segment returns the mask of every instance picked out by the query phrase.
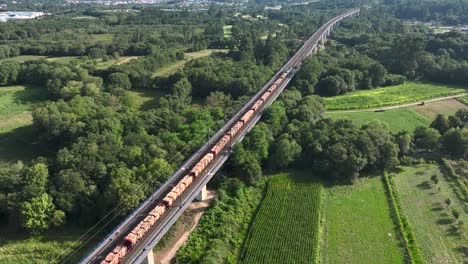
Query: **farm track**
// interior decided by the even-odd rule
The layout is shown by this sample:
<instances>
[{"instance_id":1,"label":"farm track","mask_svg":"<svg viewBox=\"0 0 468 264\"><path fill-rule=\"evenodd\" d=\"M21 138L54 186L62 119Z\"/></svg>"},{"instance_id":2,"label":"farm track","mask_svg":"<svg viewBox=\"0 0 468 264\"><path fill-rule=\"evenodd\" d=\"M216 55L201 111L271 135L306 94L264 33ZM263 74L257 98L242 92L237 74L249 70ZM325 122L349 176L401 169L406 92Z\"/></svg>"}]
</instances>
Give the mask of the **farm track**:
<instances>
[{"instance_id":1,"label":"farm track","mask_svg":"<svg viewBox=\"0 0 468 264\"><path fill-rule=\"evenodd\" d=\"M401 105L395 105L382 107L374 108L368 108L349 110L332 110L326 112L328 113L345 113L366 112L372 112L380 110L388 110L401 108L420 105L421 101L416 102L400 104ZM454 95L450 96L442 97L426 100L423 100L425 104L439 101L457 98L462 97L468 95L468 93L464 93L462 94Z\"/></svg>"}]
</instances>

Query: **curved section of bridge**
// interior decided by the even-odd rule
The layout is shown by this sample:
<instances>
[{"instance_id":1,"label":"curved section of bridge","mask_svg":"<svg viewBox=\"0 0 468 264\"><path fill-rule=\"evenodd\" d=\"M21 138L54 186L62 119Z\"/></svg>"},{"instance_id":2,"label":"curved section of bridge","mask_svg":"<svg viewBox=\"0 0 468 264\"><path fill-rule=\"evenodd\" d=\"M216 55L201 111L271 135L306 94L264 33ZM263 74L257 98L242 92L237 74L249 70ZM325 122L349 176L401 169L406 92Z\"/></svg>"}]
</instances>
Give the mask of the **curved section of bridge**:
<instances>
[{"instance_id":1,"label":"curved section of bridge","mask_svg":"<svg viewBox=\"0 0 468 264\"><path fill-rule=\"evenodd\" d=\"M273 103L290 81L304 59L317 50L320 42L324 42L334 26L344 18L359 14L359 9L346 12L332 19L319 28L274 76L242 108L239 112L232 117L226 124L188 159L184 163L178 170L169 177L167 181L163 184L133 211L107 236L87 255L79 263L100 263L115 247L123 242L123 238L135 228L173 187L194 167L229 130L242 116L246 114L279 77L286 71L290 72L257 110L252 117L245 123L240 132L236 133L231 139L231 144L241 141L255 125L261 117L264 110ZM164 235L224 163L231 154L230 148L226 148L217 155L204 170L187 188L176 201L158 220L138 242L121 262L126 263L142 263L148 254Z\"/></svg>"}]
</instances>

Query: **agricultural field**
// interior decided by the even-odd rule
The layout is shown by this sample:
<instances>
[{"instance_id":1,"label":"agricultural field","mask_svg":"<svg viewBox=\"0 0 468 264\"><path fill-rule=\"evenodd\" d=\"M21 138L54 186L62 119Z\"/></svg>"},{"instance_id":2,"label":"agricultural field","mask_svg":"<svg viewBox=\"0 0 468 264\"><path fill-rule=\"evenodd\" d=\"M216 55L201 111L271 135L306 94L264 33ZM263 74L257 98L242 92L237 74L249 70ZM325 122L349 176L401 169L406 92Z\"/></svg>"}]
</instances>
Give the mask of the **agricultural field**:
<instances>
[{"instance_id":1,"label":"agricultural field","mask_svg":"<svg viewBox=\"0 0 468 264\"><path fill-rule=\"evenodd\" d=\"M275 175L271 177L265 197L261 204L257 214L250 228L247 240L244 247L240 263L313 263L318 253L318 232L320 215L322 184L305 180L306 172L297 172L295 173L287 173Z\"/></svg>"},{"instance_id":2,"label":"agricultural field","mask_svg":"<svg viewBox=\"0 0 468 264\"><path fill-rule=\"evenodd\" d=\"M362 90L345 94L343 95L325 98L326 105L328 110L337 110L360 109L387 106L422 101L435 98L459 94L466 92L466 88L458 86L430 83L408 82L407 83L399 85L380 88L372 90Z\"/></svg>"},{"instance_id":3,"label":"agricultural field","mask_svg":"<svg viewBox=\"0 0 468 264\"><path fill-rule=\"evenodd\" d=\"M185 59L183 60L179 60L175 62L169 64L164 67L159 68L155 73L154 76L168 76L174 73L183 68L184 65L191 60L203 57L209 56L214 53L217 52L228 52L228 49L207 49L203 50L194 52L189 52L184 54Z\"/></svg>"},{"instance_id":4,"label":"agricultural field","mask_svg":"<svg viewBox=\"0 0 468 264\"><path fill-rule=\"evenodd\" d=\"M320 251L322 263L404 263L404 254L398 236L397 238L396 227L391 219L389 204L382 181L380 177L374 177L372 178L362 178L359 182L352 185L327 187L324 192L323 213L322 221L323 225L321 239Z\"/></svg>"},{"instance_id":5,"label":"agricultural field","mask_svg":"<svg viewBox=\"0 0 468 264\"><path fill-rule=\"evenodd\" d=\"M356 112L329 112L325 115L328 117L335 120L342 119L348 119L354 121L357 125L362 125L369 122L373 120L378 120L383 122L387 124L391 131L398 132L403 130L412 131L419 126L428 126L431 122L433 120L421 114L411 108L401 108L397 109L387 110L384 112L372 112L368 111Z\"/></svg>"},{"instance_id":6,"label":"agricultural field","mask_svg":"<svg viewBox=\"0 0 468 264\"><path fill-rule=\"evenodd\" d=\"M408 220L416 237L417 242L423 255L428 263L462 263L466 258L466 248L468 241L466 234L466 226L464 232L459 227L460 220L465 223L468 221L468 214L463 210L464 206L464 201L460 201L453 191L453 183L451 179L442 173L437 164L424 164L413 167L402 167L401 170L394 179L398 190L404 214ZM457 221L453 215L453 210L458 211L460 215ZM437 185L430 179L435 175L438 180ZM450 206L447 205L447 199L450 199Z\"/></svg>"},{"instance_id":7,"label":"agricultural field","mask_svg":"<svg viewBox=\"0 0 468 264\"><path fill-rule=\"evenodd\" d=\"M428 103L422 106L421 105L409 107L413 109L417 112L433 120L438 114L442 114L448 116L453 114L460 109L464 109L468 110L468 106L460 102L456 99L446 99L448 100L443 100L435 102Z\"/></svg>"}]
</instances>

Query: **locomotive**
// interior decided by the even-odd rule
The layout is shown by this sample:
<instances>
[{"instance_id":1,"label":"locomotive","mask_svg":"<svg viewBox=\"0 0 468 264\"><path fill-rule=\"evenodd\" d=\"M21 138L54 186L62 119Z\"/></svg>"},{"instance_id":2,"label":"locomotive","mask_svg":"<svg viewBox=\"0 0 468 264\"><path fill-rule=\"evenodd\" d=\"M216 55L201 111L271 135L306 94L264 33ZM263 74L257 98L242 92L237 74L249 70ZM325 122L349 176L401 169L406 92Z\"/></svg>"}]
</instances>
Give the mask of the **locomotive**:
<instances>
[{"instance_id":1,"label":"locomotive","mask_svg":"<svg viewBox=\"0 0 468 264\"><path fill-rule=\"evenodd\" d=\"M285 78L294 73L295 69L291 68L286 71L282 72L272 85L268 88L252 106L228 131L191 169L188 174L183 177L149 213L131 232L124 237L122 243L115 247L100 264L118 264L133 248L138 242L157 222L164 214L177 200L190 185L226 147L230 146L231 140L236 137L245 125L278 88Z\"/></svg>"}]
</instances>

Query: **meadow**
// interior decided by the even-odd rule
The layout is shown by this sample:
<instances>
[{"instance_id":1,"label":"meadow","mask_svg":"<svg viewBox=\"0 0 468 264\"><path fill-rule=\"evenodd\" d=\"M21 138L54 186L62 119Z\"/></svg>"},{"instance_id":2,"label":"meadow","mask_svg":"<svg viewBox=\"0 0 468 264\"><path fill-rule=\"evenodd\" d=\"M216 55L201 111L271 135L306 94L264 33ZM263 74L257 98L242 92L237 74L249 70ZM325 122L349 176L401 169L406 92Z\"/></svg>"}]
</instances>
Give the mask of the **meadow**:
<instances>
[{"instance_id":1,"label":"meadow","mask_svg":"<svg viewBox=\"0 0 468 264\"><path fill-rule=\"evenodd\" d=\"M334 120L344 119L348 119L354 122L359 125L365 124L373 120L378 120L383 122L387 124L390 130L394 132L398 132L403 130L412 131L419 126L428 126L433 120L417 112L411 108L400 108L398 109L387 110L384 112L371 112L367 111L359 112L328 112L326 116Z\"/></svg>"},{"instance_id":2,"label":"meadow","mask_svg":"<svg viewBox=\"0 0 468 264\"><path fill-rule=\"evenodd\" d=\"M356 109L373 108L422 101L435 98L459 94L466 92L466 88L458 86L430 83L407 82L404 84L374 89L372 90L362 90L337 96L324 98L328 110L341 110Z\"/></svg>"},{"instance_id":3,"label":"meadow","mask_svg":"<svg viewBox=\"0 0 468 264\"><path fill-rule=\"evenodd\" d=\"M318 241L318 232L320 216L320 210L322 186L320 183L307 180L306 172L296 172L273 175L269 181L267 190L264 198L249 230L248 237L243 250L240 263L312 263L316 261Z\"/></svg>"},{"instance_id":4,"label":"meadow","mask_svg":"<svg viewBox=\"0 0 468 264\"><path fill-rule=\"evenodd\" d=\"M40 236L30 237L23 234L8 234L10 231L1 230L0 235L0 263L22 264L37 263L77 263L82 255L90 249L90 246L84 247L64 262L68 255L81 246L81 243L76 241L86 230L60 231L50 231ZM92 246L93 243L88 243Z\"/></svg>"},{"instance_id":5,"label":"meadow","mask_svg":"<svg viewBox=\"0 0 468 264\"><path fill-rule=\"evenodd\" d=\"M194 52L188 52L184 54L184 60L180 60L176 61L158 69L154 74L154 76L168 76L174 73L183 68L184 65L191 60L203 57L209 56L214 53L217 52L228 52L228 49L204 49L206 50L202 50Z\"/></svg>"},{"instance_id":6,"label":"meadow","mask_svg":"<svg viewBox=\"0 0 468 264\"><path fill-rule=\"evenodd\" d=\"M464 260L463 249L468 243L466 235L461 234L458 228L459 221L466 223L468 220L468 215L463 209L464 203L454 194L451 179L444 175L437 164L423 164L412 167L401 167L401 170L394 178L399 194L403 210L403 214L407 217L422 253L428 263L463 263ZM455 219L452 212L455 207L460 213L459 220ZM430 179L435 175L438 179L437 185ZM451 201L449 207L446 202L447 198Z\"/></svg>"},{"instance_id":7,"label":"meadow","mask_svg":"<svg viewBox=\"0 0 468 264\"><path fill-rule=\"evenodd\" d=\"M10 86L0 87L0 134L7 132L22 126L31 124L32 122L31 112L33 105L47 98L47 90L40 87L28 86L20 86Z\"/></svg>"},{"instance_id":8,"label":"meadow","mask_svg":"<svg viewBox=\"0 0 468 264\"><path fill-rule=\"evenodd\" d=\"M372 178L363 178L354 185L350 185L327 187L324 192L323 213L322 221L323 225L320 254L322 263L404 263L404 256L403 249L400 245L400 241L397 235L396 227L393 222L390 215L390 208L382 181L380 177L374 177Z\"/></svg>"}]
</instances>

